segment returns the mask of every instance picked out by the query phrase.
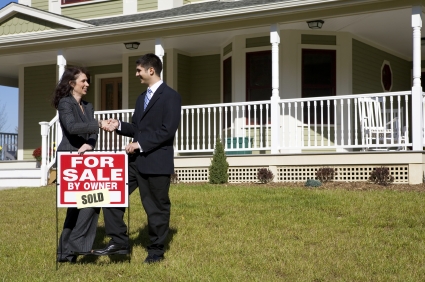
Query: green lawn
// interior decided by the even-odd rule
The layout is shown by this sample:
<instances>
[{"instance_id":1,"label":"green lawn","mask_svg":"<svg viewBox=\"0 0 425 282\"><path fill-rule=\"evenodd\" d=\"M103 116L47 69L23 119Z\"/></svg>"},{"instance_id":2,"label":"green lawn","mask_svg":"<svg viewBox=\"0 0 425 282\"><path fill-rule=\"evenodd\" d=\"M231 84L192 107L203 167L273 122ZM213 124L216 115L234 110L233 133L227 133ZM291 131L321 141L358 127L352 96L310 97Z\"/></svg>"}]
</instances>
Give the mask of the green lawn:
<instances>
[{"instance_id":1,"label":"green lawn","mask_svg":"<svg viewBox=\"0 0 425 282\"><path fill-rule=\"evenodd\" d=\"M55 187L23 188L0 191L0 281L425 281L425 193L414 191L372 190L315 189L262 185L239 185L179 184L172 185L170 194L172 202L171 231L165 260L159 264L145 265L143 261L147 254L144 247L147 243L146 217L140 204L138 191L131 196L130 225L130 235L133 251L132 256L90 257L79 257L77 264L60 264L57 271L55 261L56 227ZM101 216L95 248L108 242L104 235L103 220ZM59 213L59 230L62 225L66 209L60 208Z\"/></svg>"}]
</instances>

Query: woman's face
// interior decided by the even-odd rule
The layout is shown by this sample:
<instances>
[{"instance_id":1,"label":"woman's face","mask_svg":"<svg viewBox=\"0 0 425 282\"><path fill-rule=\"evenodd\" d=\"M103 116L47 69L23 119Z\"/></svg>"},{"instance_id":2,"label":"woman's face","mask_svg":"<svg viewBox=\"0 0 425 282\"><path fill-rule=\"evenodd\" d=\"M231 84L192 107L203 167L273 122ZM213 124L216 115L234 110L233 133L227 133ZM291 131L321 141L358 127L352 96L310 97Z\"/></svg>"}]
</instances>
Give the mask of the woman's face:
<instances>
[{"instance_id":1,"label":"woman's face","mask_svg":"<svg viewBox=\"0 0 425 282\"><path fill-rule=\"evenodd\" d=\"M80 73L77 77L75 81L70 82L72 87L73 87L73 95L83 96L87 94L88 87L89 85L88 80L86 74L82 73Z\"/></svg>"}]
</instances>

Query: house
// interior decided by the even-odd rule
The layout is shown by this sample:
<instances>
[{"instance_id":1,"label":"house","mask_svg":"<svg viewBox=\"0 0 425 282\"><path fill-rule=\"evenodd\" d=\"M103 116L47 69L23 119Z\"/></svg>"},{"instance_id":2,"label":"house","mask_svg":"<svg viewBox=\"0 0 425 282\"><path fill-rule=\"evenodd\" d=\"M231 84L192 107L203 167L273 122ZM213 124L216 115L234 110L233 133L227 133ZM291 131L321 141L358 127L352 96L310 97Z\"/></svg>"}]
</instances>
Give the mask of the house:
<instances>
[{"instance_id":1,"label":"house","mask_svg":"<svg viewBox=\"0 0 425 282\"><path fill-rule=\"evenodd\" d=\"M50 106L49 99L65 65L84 65L91 71L91 85L86 100L93 103L99 118L115 116L129 121L135 101L144 88L135 77L135 60L141 55L151 51L161 57L164 63L163 80L182 95L182 121L176 139L176 170L182 181L206 181L212 152L217 138L224 141L228 154L230 182L255 181L257 168L268 167L276 174L275 181L303 181L314 176L316 169L324 165L339 168L338 181L365 181L373 167L387 165L398 183L421 183L424 170L423 139L423 98L421 82L421 31L424 2L411 0L192 0L22 0L0 9L0 85L19 87L19 126L18 159L15 170L33 165L32 151L40 145L46 148L41 169L41 183L45 185L47 171L54 163L54 154L48 155L60 138L55 109ZM97 150L119 150L129 140L102 133ZM11 175L3 163L3 174Z\"/></svg>"}]
</instances>

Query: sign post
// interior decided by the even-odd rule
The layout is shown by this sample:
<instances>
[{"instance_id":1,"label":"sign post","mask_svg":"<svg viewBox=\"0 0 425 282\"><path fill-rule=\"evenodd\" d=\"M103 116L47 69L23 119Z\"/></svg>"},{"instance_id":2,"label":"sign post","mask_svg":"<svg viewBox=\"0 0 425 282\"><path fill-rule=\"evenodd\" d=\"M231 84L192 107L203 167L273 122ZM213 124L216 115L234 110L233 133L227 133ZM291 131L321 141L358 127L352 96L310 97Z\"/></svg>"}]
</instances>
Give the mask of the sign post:
<instances>
[{"instance_id":1,"label":"sign post","mask_svg":"<svg viewBox=\"0 0 425 282\"><path fill-rule=\"evenodd\" d=\"M74 207L78 209L92 207L129 207L128 180L128 156L124 151L112 152L89 151L81 155L76 152L61 152L59 151L56 158L57 162L57 177L56 181L57 187L57 203L56 214L58 215L58 208L65 207ZM56 221L58 237L58 216Z\"/></svg>"}]
</instances>

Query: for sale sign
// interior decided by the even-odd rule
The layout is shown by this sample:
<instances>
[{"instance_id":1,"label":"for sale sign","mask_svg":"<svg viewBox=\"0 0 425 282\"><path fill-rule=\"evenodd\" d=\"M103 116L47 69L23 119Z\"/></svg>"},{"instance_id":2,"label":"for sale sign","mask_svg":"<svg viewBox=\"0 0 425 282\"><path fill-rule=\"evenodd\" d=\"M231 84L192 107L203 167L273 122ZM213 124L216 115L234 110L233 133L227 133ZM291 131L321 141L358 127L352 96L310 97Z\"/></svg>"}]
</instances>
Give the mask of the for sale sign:
<instances>
[{"instance_id":1,"label":"for sale sign","mask_svg":"<svg viewBox=\"0 0 425 282\"><path fill-rule=\"evenodd\" d=\"M128 207L128 181L127 154L124 152L85 152L82 156L75 152L57 152L57 207L76 207L80 208L91 207Z\"/></svg>"}]
</instances>

